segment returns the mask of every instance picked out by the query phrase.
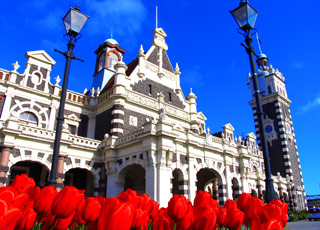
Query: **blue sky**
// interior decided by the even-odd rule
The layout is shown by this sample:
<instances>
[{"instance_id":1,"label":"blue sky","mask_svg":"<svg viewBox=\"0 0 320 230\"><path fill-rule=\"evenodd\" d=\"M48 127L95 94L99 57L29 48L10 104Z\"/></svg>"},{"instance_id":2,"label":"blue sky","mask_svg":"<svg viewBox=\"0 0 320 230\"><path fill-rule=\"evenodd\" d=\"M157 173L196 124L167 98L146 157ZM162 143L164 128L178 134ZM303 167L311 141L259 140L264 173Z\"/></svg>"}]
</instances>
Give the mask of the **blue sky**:
<instances>
[{"instance_id":1,"label":"blue sky","mask_svg":"<svg viewBox=\"0 0 320 230\"><path fill-rule=\"evenodd\" d=\"M158 5L158 23L168 35L166 40L169 47L168 54L173 66L178 61L181 73L181 83L184 94L188 94L191 87L197 96L198 111L202 111L208 119L207 125L213 133L221 130L223 125L230 123L234 126L237 137L254 131L253 115L249 103L250 97L246 79L250 69L248 57L244 49L240 44L244 39L237 31L237 26L229 11L237 7L241 0L200 0L196 1L178 0L88 0L76 1L68 0L60 1L40 0L17 1L3 1L0 10L0 68L12 70L12 63L18 61L21 67L17 72L22 72L26 62L25 55L27 51L44 50L58 63L52 69L51 80L58 75L63 76L65 61L63 56L53 51L55 48L65 52L67 41L62 37L65 32L61 19L70 6L80 5L81 11L91 16L82 30L83 37L77 41L74 52L77 57L84 59L84 63L72 61L69 80L69 89L80 92L91 86L96 56L94 52L109 36L112 29L113 36L126 51L124 58L126 64L135 59L141 44L148 50L153 36L152 31L155 27L155 6ZM306 190L306 194L320 194L320 177L318 171L320 164L320 137L319 133L320 123L320 78L318 69L320 49L320 20L317 16L320 4L317 0L301 0L281 1L275 0L263 1L251 0L250 2L259 12L256 25L261 43L262 50L269 58L270 63L282 73L286 80L288 97L292 101L291 111ZM257 43L254 39L255 48L258 53Z\"/></svg>"}]
</instances>

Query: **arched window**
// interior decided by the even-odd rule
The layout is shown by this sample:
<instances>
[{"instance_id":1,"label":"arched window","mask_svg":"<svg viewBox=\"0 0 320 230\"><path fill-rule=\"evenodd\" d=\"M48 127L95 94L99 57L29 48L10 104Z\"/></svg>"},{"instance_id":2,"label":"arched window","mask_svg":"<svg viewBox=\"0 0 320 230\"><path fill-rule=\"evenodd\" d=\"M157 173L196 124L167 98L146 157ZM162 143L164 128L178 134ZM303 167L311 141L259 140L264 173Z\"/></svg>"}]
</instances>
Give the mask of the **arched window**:
<instances>
[{"instance_id":1,"label":"arched window","mask_svg":"<svg viewBox=\"0 0 320 230\"><path fill-rule=\"evenodd\" d=\"M108 66L109 69L113 69L114 71L114 65L118 63L118 57L115 53L111 52L109 55Z\"/></svg>"},{"instance_id":2,"label":"arched window","mask_svg":"<svg viewBox=\"0 0 320 230\"><path fill-rule=\"evenodd\" d=\"M105 66L106 61L105 58L105 53L102 53L99 58L97 71L98 71L102 70Z\"/></svg>"},{"instance_id":3,"label":"arched window","mask_svg":"<svg viewBox=\"0 0 320 230\"><path fill-rule=\"evenodd\" d=\"M34 113L28 112L24 112L22 113L21 113L19 117L19 121L20 123L36 127L38 126L38 120Z\"/></svg>"}]
</instances>

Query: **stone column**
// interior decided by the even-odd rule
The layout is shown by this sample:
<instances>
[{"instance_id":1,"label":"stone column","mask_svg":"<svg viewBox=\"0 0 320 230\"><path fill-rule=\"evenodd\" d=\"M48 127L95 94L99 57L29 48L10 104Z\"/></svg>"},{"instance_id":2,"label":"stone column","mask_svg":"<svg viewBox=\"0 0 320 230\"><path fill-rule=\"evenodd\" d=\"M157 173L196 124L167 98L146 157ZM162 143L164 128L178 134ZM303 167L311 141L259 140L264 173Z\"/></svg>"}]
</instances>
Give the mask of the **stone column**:
<instances>
[{"instance_id":1,"label":"stone column","mask_svg":"<svg viewBox=\"0 0 320 230\"><path fill-rule=\"evenodd\" d=\"M103 163L101 163L100 179L99 182L100 187L99 190L99 195L103 196L104 198L106 195L106 175L105 164Z\"/></svg>"},{"instance_id":2,"label":"stone column","mask_svg":"<svg viewBox=\"0 0 320 230\"><path fill-rule=\"evenodd\" d=\"M188 183L189 193L189 197L188 197L190 201L193 201L196 195L197 190L196 181L197 178L196 177L197 172L196 171L194 168L195 162L195 158L193 157L189 157L189 160L188 165L189 163L188 171L189 175L188 176L189 180ZM189 156L191 155L190 153ZM180 160L180 157L179 158Z\"/></svg>"},{"instance_id":3,"label":"stone column","mask_svg":"<svg viewBox=\"0 0 320 230\"><path fill-rule=\"evenodd\" d=\"M291 188L288 188L289 203L289 210L293 210L294 208L293 198L293 194Z\"/></svg>"},{"instance_id":4,"label":"stone column","mask_svg":"<svg viewBox=\"0 0 320 230\"><path fill-rule=\"evenodd\" d=\"M279 192L279 198L282 202L286 202L284 201L283 188L282 189L281 185L278 186L279 190L278 188Z\"/></svg>"},{"instance_id":5,"label":"stone column","mask_svg":"<svg viewBox=\"0 0 320 230\"><path fill-rule=\"evenodd\" d=\"M146 171L145 180L146 188L145 186L146 191L145 192L154 200L156 200L157 193L156 178L157 177L156 170L156 166L152 163L145 169Z\"/></svg>"},{"instance_id":6,"label":"stone column","mask_svg":"<svg viewBox=\"0 0 320 230\"><path fill-rule=\"evenodd\" d=\"M57 170L57 175L56 180L57 186L56 184L57 191L59 191L64 187L64 183L63 183L65 178L64 169L64 164L66 156L62 155L59 155L58 159Z\"/></svg>"},{"instance_id":7,"label":"stone column","mask_svg":"<svg viewBox=\"0 0 320 230\"><path fill-rule=\"evenodd\" d=\"M1 149L0 166L0 187L1 187L5 186L7 179L7 173L9 170L8 164L9 162L10 152L13 147L3 146L0 149Z\"/></svg>"}]
</instances>

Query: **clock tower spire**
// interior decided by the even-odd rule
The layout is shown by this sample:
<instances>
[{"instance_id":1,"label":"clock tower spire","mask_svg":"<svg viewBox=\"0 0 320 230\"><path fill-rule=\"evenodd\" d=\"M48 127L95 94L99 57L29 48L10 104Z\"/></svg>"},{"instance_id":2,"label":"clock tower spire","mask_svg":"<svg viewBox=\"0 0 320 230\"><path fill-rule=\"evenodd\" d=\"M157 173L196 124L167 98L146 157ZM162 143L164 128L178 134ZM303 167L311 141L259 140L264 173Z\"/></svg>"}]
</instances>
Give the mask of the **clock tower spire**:
<instances>
[{"instance_id":1,"label":"clock tower spire","mask_svg":"<svg viewBox=\"0 0 320 230\"><path fill-rule=\"evenodd\" d=\"M279 172L281 176L286 177L290 180L290 186L291 194L283 194L282 189L278 187L279 198L284 200L287 195L290 208L293 208L303 210L307 208L305 191L302 176L300 163L290 109L291 102L287 95L285 78L278 69L274 69L266 55L261 53L257 59L258 69L258 77L261 90L261 97L264 114L265 130L267 137L268 147L270 155L271 167L272 174L276 176ZM252 107L253 111L258 144L260 144L260 134L257 120L256 105L251 77L249 75L248 84L250 89L251 101L249 102Z\"/></svg>"}]
</instances>

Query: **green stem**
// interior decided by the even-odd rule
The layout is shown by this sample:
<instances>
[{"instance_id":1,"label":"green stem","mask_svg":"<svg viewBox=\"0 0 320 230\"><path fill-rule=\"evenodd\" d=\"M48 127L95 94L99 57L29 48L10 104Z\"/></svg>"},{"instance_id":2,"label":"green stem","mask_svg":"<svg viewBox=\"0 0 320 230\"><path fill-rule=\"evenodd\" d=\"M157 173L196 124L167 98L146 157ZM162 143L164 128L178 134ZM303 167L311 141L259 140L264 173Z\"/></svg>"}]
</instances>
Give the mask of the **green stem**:
<instances>
[{"instance_id":1,"label":"green stem","mask_svg":"<svg viewBox=\"0 0 320 230\"><path fill-rule=\"evenodd\" d=\"M173 230L176 230L176 223L175 221Z\"/></svg>"}]
</instances>

